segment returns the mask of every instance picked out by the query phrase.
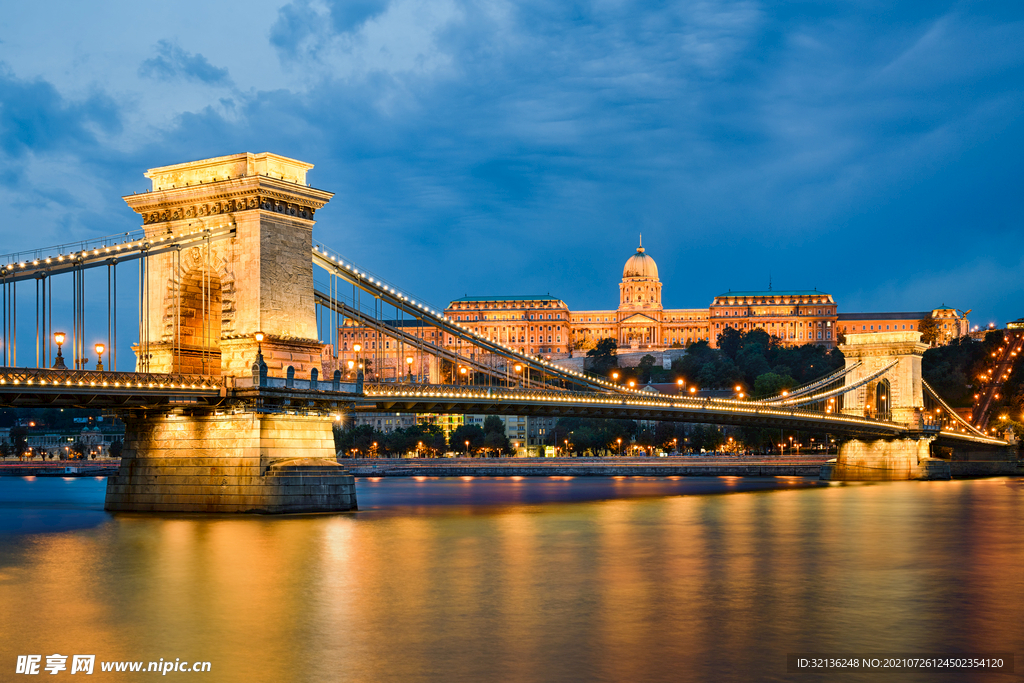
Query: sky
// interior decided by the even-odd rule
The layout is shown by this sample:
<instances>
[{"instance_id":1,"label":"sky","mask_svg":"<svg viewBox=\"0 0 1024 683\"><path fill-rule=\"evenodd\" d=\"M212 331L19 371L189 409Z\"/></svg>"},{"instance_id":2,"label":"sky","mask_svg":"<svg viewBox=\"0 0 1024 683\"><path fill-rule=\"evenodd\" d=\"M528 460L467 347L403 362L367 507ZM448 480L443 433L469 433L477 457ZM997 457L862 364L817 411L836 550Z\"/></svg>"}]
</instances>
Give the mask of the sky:
<instances>
[{"instance_id":1,"label":"sky","mask_svg":"<svg viewBox=\"0 0 1024 683\"><path fill-rule=\"evenodd\" d=\"M715 295L734 289L818 289L832 294L842 312L927 310L944 304L966 310L975 325L1024 317L1024 4L1018 2L776 2L739 1L640 2L549 0L250 0L246 2L5 2L0 31L0 254L124 232L141 224L120 196L146 189L145 169L227 154L268 151L313 163L309 183L337 194L318 215L313 235L363 268L438 306L464 295L553 294L575 309L616 308L621 269L640 239L658 264L666 308L706 307Z\"/></svg>"}]
</instances>

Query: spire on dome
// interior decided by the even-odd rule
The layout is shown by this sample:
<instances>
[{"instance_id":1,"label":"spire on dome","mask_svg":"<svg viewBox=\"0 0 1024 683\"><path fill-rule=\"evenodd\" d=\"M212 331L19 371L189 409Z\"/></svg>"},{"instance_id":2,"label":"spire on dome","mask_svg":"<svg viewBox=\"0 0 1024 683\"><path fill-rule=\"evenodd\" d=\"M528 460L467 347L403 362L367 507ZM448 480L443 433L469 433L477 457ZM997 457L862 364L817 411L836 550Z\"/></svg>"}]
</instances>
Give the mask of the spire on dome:
<instances>
[{"instance_id":1,"label":"spire on dome","mask_svg":"<svg viewBox=\"0 0 1024 683\"><path fill-rule=\"evenodd\" d=\"M642 245L642 233L640 233L639 236L639 243L638 250L637 248L638 253L643 253L644 249Z\"/></svg>"}]
</instances>

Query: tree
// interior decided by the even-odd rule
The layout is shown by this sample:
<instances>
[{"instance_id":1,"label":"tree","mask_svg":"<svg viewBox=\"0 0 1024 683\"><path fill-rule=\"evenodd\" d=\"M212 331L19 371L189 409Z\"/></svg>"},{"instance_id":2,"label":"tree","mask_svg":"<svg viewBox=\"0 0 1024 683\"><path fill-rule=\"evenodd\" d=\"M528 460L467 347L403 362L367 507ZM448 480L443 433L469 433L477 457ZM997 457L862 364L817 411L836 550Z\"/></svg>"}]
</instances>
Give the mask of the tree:
<instances>
[{"instance_id":1,"label":"tree","mask_svg":"<svg viewBox=\"0 0 1024 683\"><path fill-rule=\"evenodd\" d=\"M379 433L370 425L361 425L348 428L335 427L334 436L336 452L346 457L351 456L354 451L363 456L367 455L374 442L381 443L384 435Z\"/></svg>"},{"instance_id":2,"label":"tree","mask_svg":"<svg viewBox=\"0 0 1024 683\"><path fill-rule=\"evenodd\" d=\"M754 398L764 398L770 396L777 395L786 389L792 388L795 384L795 380L788 375L778 374L774 372L770 372L758 376L754 383Z\"/></svg>"},{"instance_id":3,"label":"tree","mask_svg":"<svg viewBox=\"0 0 1024 683\"><path fill-rule=\"evenodd\" d=\"M656 361L653 355L647 354L640 359L638 366L640 383L649 383L651 380L652 369Z\"/></svg>"},{"instance_id":4,"label":"tree","mask_svg":"<svg viewBox=\"0 0 1024 683\"><path fill-rule=\"evenodd\" d=\"M935 320L929 316L918 321L918 329L921 333L921 342L929 344L933 344L937 341L938 335L938 326Z\"/></svg>"},{"instance_id":5,"label":"tree","mask_svg":"<svg viewBox=\"0 0 1024 683\"><path fill-rule=\"evenodd\" d=\"M495 452L500 455L511 453L513 449L511 443L506 434L506 426L504 422L500 417L491 415L485 418L483 425L484 437L484 442L483 446L486 450Z\"/></svg>"},{"instance_id":6,"label":"tree","mask_svg":"<svg viewBox=\"0 0 1024 683\"><path fill-rule=\"evenodd\" d=\"M596 343L595 347L587 352L587 356L590 362L591 368L595 373L605 375L613 368L618 366L616 354L617 346L615 339L611 338L603 338Z\"/></svg>"},{"instance_id":7,"label":"tree","mask_svg":"<svg viewBox=\"0 0 1024 683\"><path fill-rule=\"evenodd\" d=\"M15 427L10 430L9 437L14 456L20 457L28 451L27 436L28 432L25 427Z\"/></svg>"},{"instance_id":8,"label":"tree","mask_svg":"<svg viewBox=\"0 0 1024 683\"><path fill-rule=\"evenodd\" d=\"M657 423L654 434L654 444L664 450L670 451L679 443L673 440L677 439L676 434L675 423L662 421Z\"/></svg>"},{"instance_id":9,"label":"tree","mask_svg":"<svg viewBox=\"0 0 1024 683\"><path fill-rule=\"evenodd\" d=\"M84 442L83 443L80 439L75 441L71 448L71 451L76 454L77 459L83 459L88 449Z\"/></svg>"},{"instance_id":10,"label":"tree","mask_svg":"<svg viewBox=\"0 0 1024 683\"><path fill-rule=\"evenodd\" d=\"M470 454L477 452L484 447L485 437L484 429L477 425L462 425L453 431L450 440L452 450L459 452L465 453L467 440L469 443L469 450Z\"/></svg>"},{"instance_id":11,"label":"tree","mask_svg":"<svg viewBox=\"0 0 1024 683\"><path fill-rule=\"evenodd\" d=\"M737 329L730 327L726 327L724 331L717 337L718 346L722 351L726 355L732 359L735 360L743 342L743 334Z\"/></svg>"},{"instance_id":12,"label":"tree","mask_svg":"<svg viewBox=\"0 0 1024 683\"><path fill-rule=\"evenodd\" d=\"M119 438L115 438L111 443L108 450L109 455L113 458L120 458L123 448L123 441Z\"/></svg>"}]
</instances>

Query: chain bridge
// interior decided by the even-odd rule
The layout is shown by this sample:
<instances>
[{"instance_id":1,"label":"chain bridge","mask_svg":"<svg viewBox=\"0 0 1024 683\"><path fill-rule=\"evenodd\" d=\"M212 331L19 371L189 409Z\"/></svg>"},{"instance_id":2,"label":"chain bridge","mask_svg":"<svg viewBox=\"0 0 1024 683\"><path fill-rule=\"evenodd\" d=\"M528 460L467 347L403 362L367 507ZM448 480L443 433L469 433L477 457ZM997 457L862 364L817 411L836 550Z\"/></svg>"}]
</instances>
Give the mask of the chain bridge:
<instances>
[{"instance_id":1,"label":"chain bridge","mask_svg":"<svg viewBox=\"0 0 1024 683\"><path fill-rule=\"evenodd\" d=\"M977 454L1004 451L1008 443L985 434L961 418L922 380L920 333L904 332L847 335L845 368L781 395L757 401L662 395L628 389L605 378L571 370L468 328L392 283L365 271L311 236L316 214L333 196L306 183L311 164L267 153L233 155L148 170L152 188L123 198L142 219L142 229L101 239L1 256L2 320L0 406L102 408L120 416L127 426L120 472L108 479L106 507L111 510L282 512L345 510L356 507L353 479L334 456L333 423L353 411L607 417L823 431L841 440L838 458L822 469L824 479L949 478L949 463L933 456L937 449ZM126 287L130 288L133 360L118 363L118 322Z\"/></svg>"}]
</instances>

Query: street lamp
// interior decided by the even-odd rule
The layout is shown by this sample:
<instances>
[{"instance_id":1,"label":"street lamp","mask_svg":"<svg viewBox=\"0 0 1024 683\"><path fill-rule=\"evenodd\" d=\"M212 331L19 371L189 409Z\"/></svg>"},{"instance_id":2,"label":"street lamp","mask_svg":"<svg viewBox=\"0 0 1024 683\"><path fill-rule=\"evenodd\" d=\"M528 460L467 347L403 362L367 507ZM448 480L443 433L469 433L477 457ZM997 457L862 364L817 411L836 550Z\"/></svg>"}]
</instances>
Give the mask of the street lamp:
<instances>
[{"instance_id":1,"label":"street lamp","mask_svg":"<svg viewBox=\"0 0 1024 683\"><path fill-rule=\"evenodd\" d=\"M523 370L523 365L518 363L514 366L514 370L516 374L516 388L519 388L520 384L520 380L519 375Z\"/></svg>"},{"instance_id":2,"label":"street lamp","mask_svg":"<svg viewBox=\"0 0 1024 683\"><path fill-rule=\"evenodd\" d=\"M409 381L411 382L413 381L412 372L412 366L415 359L411 356L406 357L406 361L408 369Z\"/></svg>"},{"instance_id":3,"label":"street lamp","mask_svg":"<svg viewBox=\"0 0 1024 683\"><path fill-rule=\"evenodd\" d=\"M103 371L102 356L105 350L105 345L102 343L97 343L94 347L95 352L96 350L98 360L96 370L99 371Z\"/></svg>"},{"instance_id":4,"label":"street lamp","mask_svg":"<svg viewBox=\"0 0 1024 683\"><path fill-rule=\"evenodd\" d=\"M262 386L266 377L267 371L267 365L264 360L262 353L262 348L261 344L265 337L264 333L260 331L256 331L253 336L257 343L257 355L252 368L254 381Z\"/></svg>"},{"instance_id":5,"label":"street lamp","mask_svg":"<svg viewBox=\"0 0 1024 683\"><path fill-rule=\"evenodd\" d=\"M619 438L617 439L618 445L618 449L620 457L622 454L622 440L623 439Z\"/></svg>"},{"instance_id":6,"label":"street lamp","mask_svg":"<svg viewBox=\"0 0 1024 683\"><path fill-rule=\"evenodd\" d=\"M614 372L613 371L612 376L613 381L617 383L619 377L619 373L618 372Z\"/></svg>"},{"instance_id":7,"label":"street lamp","mask_svg":"<svg viewBox=\"0 0 1024 683\"><path fill-rule=\"evenodd\" d=\"M469 440L465 440L466 454L467 459L469 456L469 444L470 444Z\"/></svg>"},{"instance_id":8,"label":"street lamp","mask_svg":"<svg viewBox=\"0 0 1024 683\"><path fill-rule=\"evenodd\" d=\"M467 367L460 367L459 371L463 378L463 381L468 385L467 371Z\"/></svg>"},{"instance_id":9,"label":"street lamp","mask_svg":"<svg viewBox=\"0 0 1024 683\"><path fill-rule=\"evenodd\" d=\"M61 348L66 338L66 334L63 332L55 332L53 336L54 337L54 341L58 347L58 352L52 369L67 369L61 352Z\"/></svg>"}]
</instances>

